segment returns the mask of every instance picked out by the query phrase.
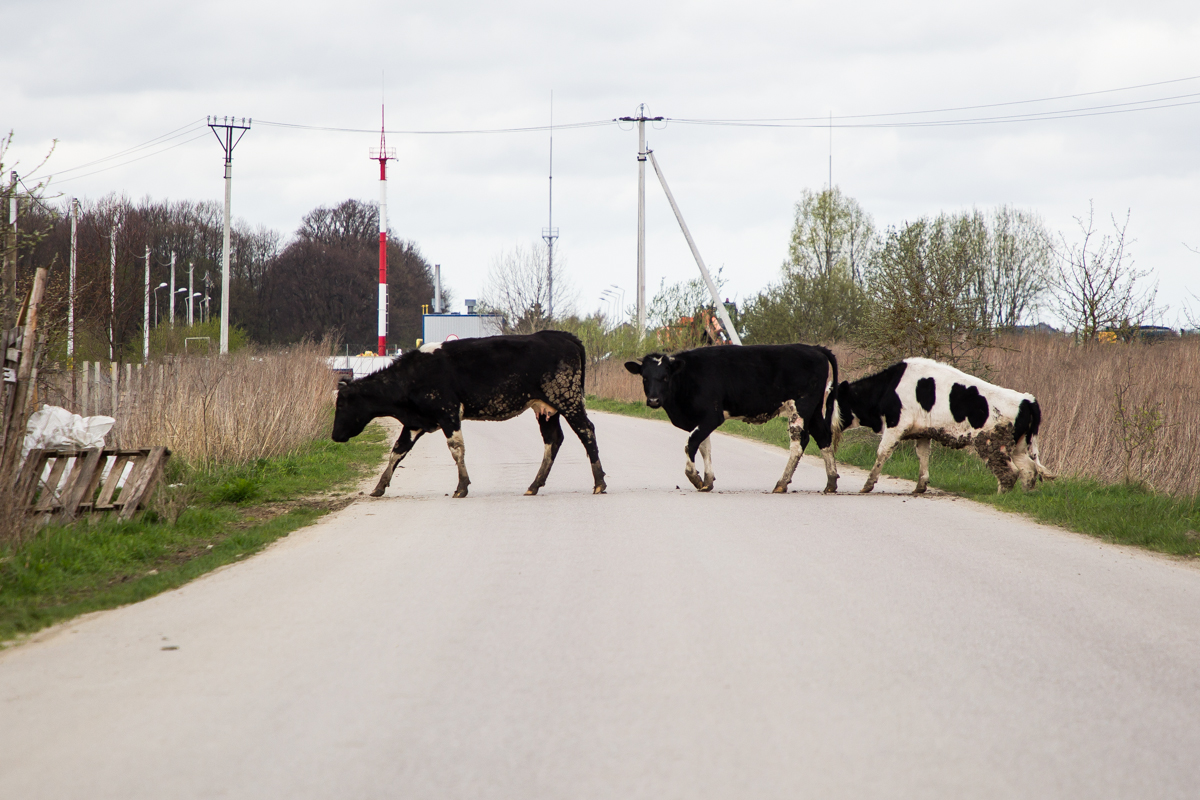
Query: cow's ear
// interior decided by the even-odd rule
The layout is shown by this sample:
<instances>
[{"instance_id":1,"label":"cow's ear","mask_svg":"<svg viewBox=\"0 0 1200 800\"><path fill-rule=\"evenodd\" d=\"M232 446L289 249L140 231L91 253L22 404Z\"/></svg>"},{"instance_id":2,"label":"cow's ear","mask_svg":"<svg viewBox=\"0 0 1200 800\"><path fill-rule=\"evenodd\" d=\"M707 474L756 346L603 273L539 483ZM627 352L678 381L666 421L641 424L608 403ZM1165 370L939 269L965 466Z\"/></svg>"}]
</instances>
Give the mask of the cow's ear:
<instances>
[{"instance_id":1,"label":"cow's ear","mask_svg":"<svg viewBox=\"0 0 1200 800\"><path fill-rule=\"evenodd\" d=\"M682 371L685 365L684 361L672 357L668 359L668 371L670 375L675 375Z\"/></svg>"},{"instance_id":2,"label":"cow's ear","mask_svg":"<svg viewBox=\"0 0 1200 800\"><path fill-rule=\"evenodd\" d=\"M642 370L642 365L640 361L634 360L626 361L624 365L631 374L641 374Z\"/></svg>"}]
</instances>

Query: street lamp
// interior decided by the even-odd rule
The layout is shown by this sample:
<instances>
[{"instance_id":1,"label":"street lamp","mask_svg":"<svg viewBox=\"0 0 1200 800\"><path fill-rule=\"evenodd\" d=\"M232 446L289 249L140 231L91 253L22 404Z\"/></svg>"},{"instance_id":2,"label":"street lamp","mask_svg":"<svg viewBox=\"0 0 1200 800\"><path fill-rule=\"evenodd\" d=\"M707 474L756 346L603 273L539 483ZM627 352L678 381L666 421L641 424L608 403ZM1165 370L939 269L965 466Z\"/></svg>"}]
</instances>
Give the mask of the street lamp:
<instances>
[{"instance_id":1,"label":"street lamp","mask_svg":"<svg viewBox=\"0 0 1200 800\"><path fill-rule=\"evenodd\" d=\"M168 286L167 282L162 282L154 290L155 311L154 322L155 327L157 328L159 324L159 316L157 296L158 291Z\"/></svg>"}]
</instances>

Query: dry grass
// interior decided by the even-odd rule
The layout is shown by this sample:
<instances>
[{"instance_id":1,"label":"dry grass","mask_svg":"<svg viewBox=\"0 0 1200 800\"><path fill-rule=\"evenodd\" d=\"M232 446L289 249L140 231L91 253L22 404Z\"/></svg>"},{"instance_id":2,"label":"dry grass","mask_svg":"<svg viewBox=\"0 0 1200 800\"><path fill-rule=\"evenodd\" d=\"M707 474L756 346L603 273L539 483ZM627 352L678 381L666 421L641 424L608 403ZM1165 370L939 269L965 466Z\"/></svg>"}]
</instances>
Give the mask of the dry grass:
<instances>
[{"instance_id":1,"label":"dry grass","mask_svg":"<svg viewBox=\"0 0 1200 800\"><path fill-rule=\"evenodd\" d=\"M1063 338L1038 336L1007 340L1004 348L992 348L983 359L994 369L990 381L1036 395L1043 412L1040 440L1043 461L1059 472L1090 477L1106 483L1129 482L1142 483L1157 491L1179 496L1193 496L1200 492L1200 341L1194 339L1158 344L1105 344L1075 345ZM1123 411L1118 412L1119 395Z\"/></svg>"},{"instance_id":2,"label":"dry grass","mask_svg":"<svg viewBox=\"0 0 1200 800\"><path fill-rule=\"evenodd\" d=\"M329 348L322 343L293 346L285 351L269 352L240 351L223 358L187 358L149 367L134 390L135 400L123 409L106 443L111 447L143 447L166 444L176 457L195 465L244 464L258 459L284 455L322 435L327 431L335 381L324 360Z\"/></svg>"},{"instance_id":3,"label":"dry grass","mask_svg":"<svg viewBox=\"0 0 1200 800\"><path fill-rule=\"evenodd\" d=\"M1194 338L1154 345L1121 343L1078 345L1063 337L1024 336L1007 339L985 353L982 359L989 371L983 377L994 383L1036 395L1043 412L1040 442L1042 460L1054 471L1111 484L1124 482L1142 484L1160 493L1189 497L1200 495L1200 339ZM628 403L644 401L640 379L626 372L620 359L589 366L587 393ZM844 345L833 345L842 379L853 379L869 372L854 350Z\"/></svg>"}]
</instances>

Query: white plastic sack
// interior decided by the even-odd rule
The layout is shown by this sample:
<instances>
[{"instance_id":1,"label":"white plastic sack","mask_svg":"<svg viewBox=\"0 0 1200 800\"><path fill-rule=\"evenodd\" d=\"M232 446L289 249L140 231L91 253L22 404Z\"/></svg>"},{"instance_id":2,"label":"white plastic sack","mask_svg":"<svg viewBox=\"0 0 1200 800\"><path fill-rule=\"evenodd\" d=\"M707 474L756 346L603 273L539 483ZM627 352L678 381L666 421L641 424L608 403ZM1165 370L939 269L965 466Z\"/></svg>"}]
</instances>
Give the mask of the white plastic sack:
<instances>
[{"instance_id":1,"label":"white plastic sack","mask_svg":"<svg viewBox=\"0 0 1200 800\"><path fill-rule=\"evenodd\" d=\"M104 438L115 423L115 419L107 416L96 416L84 418L61 407L44 405L32 414L28 423L22 451L22 459L33 449L82 449L103 448Z\"/></svg>"}]
</instances>

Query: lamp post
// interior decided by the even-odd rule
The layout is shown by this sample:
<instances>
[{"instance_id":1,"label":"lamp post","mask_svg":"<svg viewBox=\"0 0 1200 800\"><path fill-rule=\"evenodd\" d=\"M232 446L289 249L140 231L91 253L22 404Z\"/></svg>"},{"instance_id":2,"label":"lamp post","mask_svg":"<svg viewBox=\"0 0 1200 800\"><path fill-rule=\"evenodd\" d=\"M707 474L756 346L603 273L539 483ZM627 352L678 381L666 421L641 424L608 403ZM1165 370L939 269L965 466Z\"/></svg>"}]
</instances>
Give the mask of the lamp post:
<instances>
[{"instance_id":1,"label":"lamp post","mask_svg":"<svg viewBox=\"0 0 1200 800\"><path fill-rule=\"evenodd\" d=\"M168 287L168 283L164 282L158 285L153 291L154 292L155 314L154 319L155 327L157 328L159 324L159 313L157 297L157 292L162 289Z\"/></svg>"}]
</instances>

